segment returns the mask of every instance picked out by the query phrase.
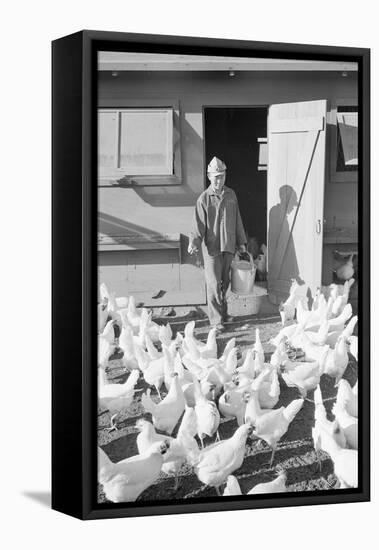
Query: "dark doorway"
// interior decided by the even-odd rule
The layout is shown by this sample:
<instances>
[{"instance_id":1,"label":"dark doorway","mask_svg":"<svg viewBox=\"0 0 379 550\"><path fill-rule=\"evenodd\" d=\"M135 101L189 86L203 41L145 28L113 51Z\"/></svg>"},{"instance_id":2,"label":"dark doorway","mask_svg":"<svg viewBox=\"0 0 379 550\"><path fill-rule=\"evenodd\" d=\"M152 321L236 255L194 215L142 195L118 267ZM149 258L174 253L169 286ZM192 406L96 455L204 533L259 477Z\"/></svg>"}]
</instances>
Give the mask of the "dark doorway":
<instances>
[{"instance_id":1,"label":"dark doorway","mask_svg":"<svg viewBox=\"0 0 379 550\"><path fill-rule=\"evenodd\" d=\"M267 167L264 163L265 147L268 147L258 139L267 138L267 107L205 107L204 112L205 144L205 158L207 166L211 159L216 156L224 161L227 167L226 185L230 187L236 192L245 229L249 237L255 237L259 245L267 242Z\"/></svg>"}]
</instances>

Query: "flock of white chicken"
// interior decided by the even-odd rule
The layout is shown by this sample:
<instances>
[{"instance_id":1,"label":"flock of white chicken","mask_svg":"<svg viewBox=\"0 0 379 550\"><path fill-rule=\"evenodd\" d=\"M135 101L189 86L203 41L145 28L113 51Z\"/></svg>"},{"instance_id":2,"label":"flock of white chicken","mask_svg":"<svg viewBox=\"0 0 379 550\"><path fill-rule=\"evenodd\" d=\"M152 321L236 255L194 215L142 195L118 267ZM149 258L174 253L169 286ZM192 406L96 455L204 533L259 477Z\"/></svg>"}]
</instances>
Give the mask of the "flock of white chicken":
<instances>
[{"instance_id":1,"label":"flock of white chicken","mask_svg":"<svg viewBox=\"0 0 379 550\"><path fill-rule=\"evenodd\" d=\"M135 501L143 491L156 482L162 471L175 477L175 490L178 485L178 474L184 464L188 464L202 483L227 496L242 494L237 478L232 475L244 462L247 438L252 437L265 442L271 450L270 468L274 462L277 445L302 407L305 400L314 402L314 425L312 435L321 470L320 451L327 452L333 463L339 488L356 487L358 474L357 457L358 432L357 383L353 388L343 376L351 353L357 361L358 338L352 334L357 320L348 301L353 278L342 286L330 285L325 293L317 291L309 310L305 300L299 299L297 282L293 282L289 298L280 307L283 328L270 342L276 347L267 363L258 327L255 332L255 341L240 361L235 337L228 341L222 354L218 356L215 329L210 329L205 343L194 336L195 321L187 322L183 334L178 332L174 339L170 325L160 325L152 321L151 314L146 308L136 308L134 297L118 299L102 284L100 290L101 299L98 305L98 399L100 409L110 412L109 431L117 430L117 416L130 407L136 396L140 395L144 411L151 414L152 422L141 417L136 421L138 453L114 464L100 446L98 452L98 479L108 500L114 502ZM123 350L122 363L129 375L124 384L111 383L107 376L109 360L117 349ZM329 421L324 405L320 382L321 375L330 376L338 387L332 412L334 419ZM269 483L261 483L250 490L248 494L286 492L286 471L278 468L278 477ZM285 406L276 407L280 397L280 376L286 385L298 389L299 397ZM218 431L220 422L236 419L238 426L231 437L221 440ZM217 441L204 445L204 438L214 437ZM160 398L163 387L165 396Z\"/></svg>"}]
</instances>

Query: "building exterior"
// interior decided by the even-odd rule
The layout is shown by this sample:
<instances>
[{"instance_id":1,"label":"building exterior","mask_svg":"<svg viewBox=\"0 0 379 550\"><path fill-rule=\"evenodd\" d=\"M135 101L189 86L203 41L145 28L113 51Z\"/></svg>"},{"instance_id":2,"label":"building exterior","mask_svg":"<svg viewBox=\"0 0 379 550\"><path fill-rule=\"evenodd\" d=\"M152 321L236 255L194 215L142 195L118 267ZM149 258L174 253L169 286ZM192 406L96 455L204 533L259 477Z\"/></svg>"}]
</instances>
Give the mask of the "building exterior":
<instances>
[{"instance_id":1,"label":"building exterior","mask_svg":"<svg viewBox=\"0 0 379 550\"><path fill-rule=\"evenodd\" d=\"M344 253L357 250L357 206L358 194L357 171L357 68L355 64L260 60L197 59L184 56L161 56L104 52L99 59L98 97L99 115L99 277L120 295L132 293L146 305L182 305L207 303L200 257L190 257L187 252L188 239L195 202L207 185L206 166L215 154L227 164L227 184L236 191L246 232L260 244L268 244L268 286L271 299L276 302L288 293L290 279L294 276L304 280L312 288L333 282L334 249Z\"/></svg>"}]
</instances>

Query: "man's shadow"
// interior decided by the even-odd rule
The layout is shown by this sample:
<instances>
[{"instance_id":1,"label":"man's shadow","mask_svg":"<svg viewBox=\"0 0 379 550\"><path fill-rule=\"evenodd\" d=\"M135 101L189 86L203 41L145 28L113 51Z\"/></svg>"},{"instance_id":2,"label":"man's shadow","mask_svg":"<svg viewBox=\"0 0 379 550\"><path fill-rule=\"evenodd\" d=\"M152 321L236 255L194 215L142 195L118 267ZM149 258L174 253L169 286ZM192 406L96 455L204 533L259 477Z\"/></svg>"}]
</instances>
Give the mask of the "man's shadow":
<instances>
[{"instance_id":1,"label":"man's shadow","mask_svg":"<svg viewBox=\"0 0 379 550\"><path fill-rule=\"evenodd\" d=\"M279 266L276 279L289 281L294 278L300 282L300 276L295 246L288 220L289 215L298 205L298 199L295 191L290 185L282 185L279 190L279 196L280 202L272 207L269 214L268 251L268 265L273 266L282 250L283 243L285 248L281 267Z\"/></svg>"}]
</instances>

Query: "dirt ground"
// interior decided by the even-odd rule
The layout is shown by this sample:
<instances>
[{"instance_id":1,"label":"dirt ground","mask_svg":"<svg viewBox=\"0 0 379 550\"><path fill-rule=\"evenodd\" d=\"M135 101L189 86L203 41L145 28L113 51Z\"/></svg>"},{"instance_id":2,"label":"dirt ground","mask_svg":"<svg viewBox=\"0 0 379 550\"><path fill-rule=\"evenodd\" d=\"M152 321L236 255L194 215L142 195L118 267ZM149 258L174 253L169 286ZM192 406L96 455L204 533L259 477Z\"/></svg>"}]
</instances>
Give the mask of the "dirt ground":
<instances>
[{"instance_id":1,"label":"dirt ground","mask_svg":"<svg viewBox=\"0 0 379 550\"><path fill-rule=\"evenodd\" d=\"M277 475L277 467L285 469L287 474L287 489L291 492L296 491L331 490L337 481L333 472L333 463L325 452L321 455L322 467L320 472L313 445L311 432L314 420L313 392L310 392L301 410L290 425L288 431L279 443L272 468L268 467L272 450L263 442L248 440L244 462L234 474L238 479L243 495L258 483L272 481ZM98 443L114 463L138 453L136 443L137 431L135 427L137 420L143 416L150 419L150 415L144 413L141 403L141 393L137 393L133 403L128 411L119 416L117 422L118 430L110 433L104 429L109 426L110 417L108 412L99 410L98 423ZM238 347L241 353L240 361L242 361L247 349L255 342L255 328L259 328L267 362L274 348L268 341L279 332L281 325L279 316L268 314L246 318L239 318L237 322L227 324L225 332L217 338L219 356L230 338L236 337ZM212 497L216 496L215 489L204 485L198 480L191 467L185 465L180 472L180 481L178 489L174 492L174 478L162 473L156 482L142 493L138 499L142 501ZM328 416L332 408L337 390L334 386L334 380L323 374L320 385ZM111 359L107 376L114 383L123 383L128 375L124 373L121 360L122 352ZM280 398L276 407L285 406L294 399L301 397L295 388L288 388L280 377ZM170 322L174 335L179 331L183 331L184 325L190 319L183 317L154 319L160 324ZM206 340L210 328L206 316L196 319L195 336L201 340ZM221 439L229 438L237 428L237 421L221 419L219 431ZM351 355L350 361L344 375L351 385L355 384L357 377L357 364ZM99 484L98 495L99 502L108 502ZM147 385L141 377L137 387L147 389ZM158 401L155 389L152 389L152 398ZM213 439L207 438L205 444L213 443ZM163 385L162 397L166 394Z\"/></svg>"}]
</instances>

